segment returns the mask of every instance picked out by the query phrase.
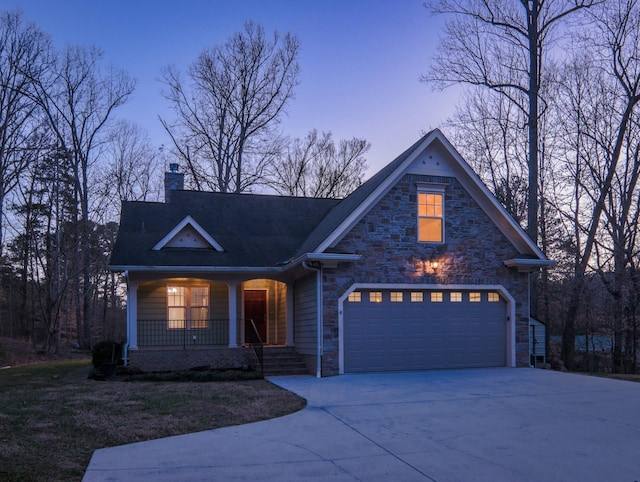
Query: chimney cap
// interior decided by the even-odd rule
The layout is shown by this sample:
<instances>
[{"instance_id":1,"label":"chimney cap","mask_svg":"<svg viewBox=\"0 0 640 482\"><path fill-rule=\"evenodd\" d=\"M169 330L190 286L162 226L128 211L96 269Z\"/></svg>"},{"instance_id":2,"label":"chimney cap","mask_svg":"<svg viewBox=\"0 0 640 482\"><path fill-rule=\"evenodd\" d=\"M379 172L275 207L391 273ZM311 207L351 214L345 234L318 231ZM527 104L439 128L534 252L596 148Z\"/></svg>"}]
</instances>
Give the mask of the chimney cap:
<instances>
[{"instance_id":1,"label":"chimney cap","mask_svg":"<svg viewBox=\"0 0 640 482\"><path fill-rule=\"evenodd\" d=\"M170 163L169 165L169 169L171 173L177 173L179 168L179 164L177 163Z\"/></svg>"}]
</instances>

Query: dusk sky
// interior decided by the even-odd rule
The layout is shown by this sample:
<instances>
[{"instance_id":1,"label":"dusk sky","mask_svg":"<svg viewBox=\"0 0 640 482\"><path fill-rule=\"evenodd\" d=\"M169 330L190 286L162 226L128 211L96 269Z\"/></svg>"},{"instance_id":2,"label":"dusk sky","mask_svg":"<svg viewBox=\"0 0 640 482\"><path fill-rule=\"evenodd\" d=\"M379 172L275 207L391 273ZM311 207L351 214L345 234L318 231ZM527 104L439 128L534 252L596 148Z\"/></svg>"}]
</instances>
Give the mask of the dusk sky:
<instances>
[{"instance_id":1,"label":"dusk sky","mask_svg":"<svg viewBox=\"0 0 640 482\"><path fill-rule=\"evenodd\" d=\"M270 35L275 30L297 34L301 45L300 64L301 70L300 83L282 126L283 133L295 137L302 137L313 128L333 132L334 139L364 137L373 145L367 156L370 167L367 177L389 162L420 137L421 132L440 126L451 113L457 98L452 93L440 94L418 80L426 71L444 19L431 16L423 6L423 0L181 0L0 0L0 10L18 9L51 36L55 46L61 48L68 44L93 45L103 49L107 61L129 73L138 82L133 97L116 115L135 122L147 131L155 145L170 145L157 116L172 118L161 92L163 87L159 80L161 67L174 64L183 72L204 48L223 43L248 20L260 23Z\"/></svg>"}]
</instances>

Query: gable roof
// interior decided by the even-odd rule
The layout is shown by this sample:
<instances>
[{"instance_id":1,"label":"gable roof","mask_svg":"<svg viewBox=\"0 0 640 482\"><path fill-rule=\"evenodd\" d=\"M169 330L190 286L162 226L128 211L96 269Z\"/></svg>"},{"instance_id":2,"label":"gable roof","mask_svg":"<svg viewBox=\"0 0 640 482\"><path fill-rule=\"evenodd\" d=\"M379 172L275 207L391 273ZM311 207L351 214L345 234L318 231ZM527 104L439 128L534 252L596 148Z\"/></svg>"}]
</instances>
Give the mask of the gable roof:
<instances>
[{"instance_id":1,"label":"gable roof","mask_svg":"<svg viewBox=\"0 0 640 482\"><path fill-rule=\"evenodd\" d=\"M436 129L426 134L419 140L345 199L325 217L300 248L298 255L308 252L325 252L337 244L357 222L361 220L369 211L395 184L407 171L414 161L430 147L435 146L443 150L450 169L454 172L457 179L521 254L510 266L522 267L518 259L528 259L526 268L533 268L554 263L549 261L539 248L499 202L469 165L451 144L440 130Z\"/></svg>"},{"instance_id":2,"label":"gable roof","mask_svg":"<svg viewBox=\"0 0 640 482\"><path fill-rule=\"evenodd\" d=\"M441 159L449 173L455 177L520 253L513 260L505 260L506 265L524 271L528 271L552 264L497 200L476 174L439 130L433 129L343 200L248 194L237 194L185 191L172 191L171 203L123 202L120 228L110 263L111 270L156 269L181 267L274 268L294 264L305 258L322 260L344 256L334 250L337 244L401 178L428 151ZM194 249L171 247L171 241L185 226L192 226L209 244L212 249L202 248Z\"/></svg>"},{"instance_id":3,"label":"gable roof","mask_svg":"<svg viewBox=\"0 0 640 482\"><path fill-rule=\"evenodd\" d=\"M287 261L323 218L340 201L329 199L299 198L282 196L218 193L186 191L173 191L171 203L123 202L121 221L116 243L111 256L110 267L115 270L154 267L158 269L165 267L273 267ZM164 246L160 249L152 249L162 245L161 241L171 239L181 225L197 226L225 250L174 248Z\"/></svg>"}]
</instances>

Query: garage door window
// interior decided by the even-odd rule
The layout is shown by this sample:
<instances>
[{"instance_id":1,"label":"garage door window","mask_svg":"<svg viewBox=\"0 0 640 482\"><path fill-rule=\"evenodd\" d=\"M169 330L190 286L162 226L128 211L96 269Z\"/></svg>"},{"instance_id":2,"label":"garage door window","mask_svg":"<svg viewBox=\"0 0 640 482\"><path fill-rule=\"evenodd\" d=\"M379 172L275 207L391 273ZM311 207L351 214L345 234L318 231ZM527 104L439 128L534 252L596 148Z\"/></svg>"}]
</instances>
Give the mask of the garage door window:
<instances>
[{"instance_id":1,"label":"garage door window","mask_svg":"<svg viewBox=\"0 0 640 482\"><path fill-rule=\"evenodd\" d=\"M462 293L460 292L451 292L450 295L450 301L453 302L462 302Z\"/></svg>"},{"instance_id":2,"label":"garage door window","mask_svg":"<svg viewBox=\"0 0 640 482\"><path fill-rule=\"evenodd\" d=\"M494 292L489 292L488 295L488 301L491 302L498 302L500 301L498 293Z\"/></svg>"},{"instance_id":3,"label":"garage door window","mask_svg":"<svg viewBox=\"0 0 640 482\"><path fill-rule=\"evenodd\" d=\"M411 295L411 302L423 302L423 293L421 292L412 292Z\"/></svg>"},{"instance_id":4,"label":"garage door window","mask_svg":"<svg viewBox=\"0 0 640 482\"><path fill-rule=\"evenodd\" d=\"M430 298L431 298L431 302L443 302L443 293L441 292L432 292Z\"/></svg>"},{"instance_id":5,"label":"garage door window","mask_svg":"<svg viewBox=\"0 0 640 482\"><path fill-rule=\"evenodd\" d=\"M369 299L370 302L373 303L378 303L382 302L382 292L370 292Z\"/></svg>"},{"instance_id":6,"label":"garage door window","mask_svg":"<svg viewBox=\"0 0 640 482\"><path fill-rule=\"evenodd\" d=\"M357 302L357 303L361 302L361 292L356 291L349 294L348 299L349 302Z\"/></svg>"},{"instance_id":7,"label":"garage door window","mask_svg":"<svg viewBox=\"0 0 640 482\"><path fill-rule=\"evenodd\" d=\"M403 300L403 293L401 292L391 292L390 295L390 301L393 302L402 302Z\"/></svg>"},{"instance_id":8,"label":"garage door window","mask_svg":"<svg viewBox=\"0 0 640 482\"><path fill-rule=\"evenodd\" d=\"M479 292L470 292L469 295L469 301L472 302L481 302L481 293Z\"/></svg>"}]
</instances>

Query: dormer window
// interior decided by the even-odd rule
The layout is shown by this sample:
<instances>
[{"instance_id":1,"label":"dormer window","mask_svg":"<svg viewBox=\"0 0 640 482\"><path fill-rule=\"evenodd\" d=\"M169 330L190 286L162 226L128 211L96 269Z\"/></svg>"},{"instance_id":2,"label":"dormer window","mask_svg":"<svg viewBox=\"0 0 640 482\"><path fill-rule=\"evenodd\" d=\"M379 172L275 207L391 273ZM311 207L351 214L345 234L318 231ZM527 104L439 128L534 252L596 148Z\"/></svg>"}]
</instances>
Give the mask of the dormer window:
<instances>
[{"instance_id":1,"label":"dormer window","mask_svg":"<svg viewBox=\"0 0 640 482\"><path fill-rule=\"evenodd\" d=\"M434 186L427 185L423 186L418 186L418 242L439 243L444 243L444 185L438 185Z\"/></svg>"}]
</instances>

